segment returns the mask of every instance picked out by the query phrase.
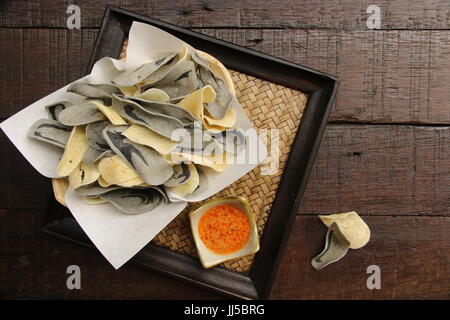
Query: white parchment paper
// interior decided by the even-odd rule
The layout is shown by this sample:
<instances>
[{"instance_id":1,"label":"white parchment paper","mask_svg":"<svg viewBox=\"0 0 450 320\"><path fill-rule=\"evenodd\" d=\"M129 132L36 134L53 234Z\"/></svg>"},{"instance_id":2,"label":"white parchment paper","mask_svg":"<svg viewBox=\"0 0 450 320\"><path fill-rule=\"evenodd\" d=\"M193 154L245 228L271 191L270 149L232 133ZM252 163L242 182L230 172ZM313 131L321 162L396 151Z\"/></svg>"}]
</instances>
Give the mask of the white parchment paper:
<instances>
[{"instance_id":1,"label":"white parchment paper","mask_svg":"<svg viewBox=\"0 0 450 320\"><path fill-rule=\"evenodd\" d=\"M263 143L258 139L257 160L241 164L232 164L222 173L217 173L211 170L205 170L209 183L208 188L201 193L191 198L183 198L168 194L173 203L160 205L157 209L150 212L137 215L127 215L122 213L110 204L89 205L85 203L81 197L69 189L64 196L69 209L81 227L99 250L111 264L117 270L147 244L186 207L188 201L201 201L220 191L250 171L266 157L266 149ZM73 103L78 103L85 98L65 91L69 84L27 107L0 124L0 127L16 147L36 170L41 174L49 178L57 178L56 168L64 150L27 137L28 128L38 119L48 118L44 106L62 101L69 101ZM108 83L123 70L138 66L147 61L156 59L169 52L181 52L183 45L188 45L175 37L155 27L142 23L134 22L130 30L127 51L127 61L123 62L110 58L103 58L95 64L90 75L76 81L81 81L95 84ZM251 124L241 106L237 105L235 109L237 116L236 128L251 129Z\"/></svg>"}]
</instances>

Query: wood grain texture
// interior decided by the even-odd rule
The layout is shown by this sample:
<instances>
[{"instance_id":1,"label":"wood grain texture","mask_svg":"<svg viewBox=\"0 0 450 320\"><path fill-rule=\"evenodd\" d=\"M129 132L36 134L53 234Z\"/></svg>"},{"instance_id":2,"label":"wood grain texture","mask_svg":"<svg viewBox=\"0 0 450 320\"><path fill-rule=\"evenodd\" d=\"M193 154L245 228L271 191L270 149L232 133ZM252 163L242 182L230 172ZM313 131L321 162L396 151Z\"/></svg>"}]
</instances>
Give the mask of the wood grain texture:
<instances>
[{"instance_id":1,"label":"wood grain texture","mask_svg":"<svg viewBox=\"0 0 450 320\"><path fill-rule=\"evenodd\" d=\"M311 267L310 260L323 249L326 228L317 217L298 216L272 292L272 297L278 299L450 299L448 266L450 257L450 217L363 217L371 229L371 240L364 248L356 250L350 250L343 259L318 271ZM365 272L370 265L378 265L381 271L381 290L369 290L366 286L367 279L370 275Z\"/></svg>"},{"instance_id":2,"label":"wood grain texture","mask_svg":"<svg viewBox=\"0 0 450 320\"><path fill-rule=\"evenodd\" d=\"M199 29L198 31L250 48L279 57L338 76L341 80L335 104L330 120L342 122L434 124L450 124L450 87L450 31L379 31L340 32L329 30L279 30ZM82 76L97 33L96 30L73 31L60 29L0 29L0 42L4 44L4 53L0 58L0 98L4 103L0 110L0 118L8 117L39 98Z\"/></svg>"},{"instance_id":3,"label":"wood grain texture","mask_svg":"<svg viewBox=\"0 0 450 320\"><path fill-rule=\"evenodd\" d=\"M430 123L441 124L450 122L450 111L449 107L450 88L450 31L362 31L348 32L327 30L200 30L213 36L331 74L335 75L341 80L333 111L330 117L330 121L384 123Z\"/></svg>"},{"instance_id":4,"label":"wood grain texture","mask_svg":"<svg viewBox=\"0 0 450 320\"><path fill-rule=\"evenodd\" d=\"M201 289L155 272L151 272L129 264L116 271L103 257L99 252L90 250L46 235L39 229L39 222L42 212L31 210L0 210L0 298L33 299L140 299L220 299L221 296ZM81 270L81 290L68 290L66 285L67 275L66 270L69 265L78 265Z\"/></svg>"},{"instance_id":5,"label":"wood grain texture","mask_svg":"<svg viewBox=\"0 0 450 320\"><path fill-rule=\"evenodd\" d=\"M38 173L28 162L13 145L3 132L0 129L0 148L1 152L0 161L0 185L1 189L0 196L0 208L19 209L27 209L46 210L48 207L52 198L52 194L51 181Z\"/></svg>"},{"instance_id":6,"label":"wood grain texture","mask_svg":"<svg viewBox=\"0 0 450 320\"><path fill-rule=\"evenodd\" d=\"M442 215L449 216L450 190L450 127L433 127L374 125L329 125L326 129L318 155L315 162L299 213L305 214L327 214L354 210L365 215Z\"/></svg>"},{"instance_id":7,"label":"wood grain texture","mask_svg":"<svg viewBox=\"0 0 450 320\"><path fill-rule=\"evenodd\" d=\"M302 1L280 0L275 1L247 0L236 2L219 0L185 1L79 0L83 30L66 30L67 6L72 3L65 0L11 0L0 2L0 99L0 119L4 119L35 101L83 75L107 4L111 4L201 32L338 76L342 80L330 120L335 123L328 126L285 254L271 296L275 299L450 299L448 264L449 266L450 140L450 87L450 0L415 1L405 0L380 1L383 30L371 31L366 28L366 9L373 1L310 0ZM50 182L35 171L10 143L4 134L0 132L0 187L0 298L78 298L217 299L221 296L173 279L129 265L115 271L100 254L44 235L40 230L39 218L45 211L51 198ZM315 215L339 212L357 209L372 229L372 240L364 249L349 252L343 260L320 271L311 269L310 259L321 251L326 230ZM66 288L66 267L73 263L82 268L82 291L71 291ZM382 290L366 289L366 267L373 264L380 265L382 274ZM405 124L424 124L428 126L410 126Z\"/></svg>"},{"instance_id":8,"label":"wood grain texture","mask_svg":"<svg viewBox=\"0 0 450 320\"><path fill-rule=\"evenodd\" d=\"M0 85L1 91L0 96L2 101L0 118L5 118L61 87L83 76L95 39L97 30L84 30L72 31L53 29L0 29L0 42L2 46L2 53L0 57Z\"/></svg>"},{"instance_id":9,"label":"wood grain texture","mask_svg":"<svg viewBox=\"0 0 450 320\"><path fill-rule=\"evenodd\" d=\"M68 16L66 12L68 5L76 3L80 8L82 15L82 28L89 28L99 27L106 5L113 5L184 27L214 27L289 28L367 30L366 22L369 15L366 10L370 5L377 4L381 10L381 28L386 29L445 29L450 27L449 8L450 0L437 0L412 2L408 0L386 0L374 2L370 0L354 1L328 0L309 0L303 1L281 0L274 1L254 0L233 1L211 0L194 1L158 0L153 1L139 0L135 1L117 0L108 1L104 0L93 1L85 0L80 0L73 3L62 0L10 0L3 2L0 6L0 26L17 27L66 27L66 20Z\"/></svg>"},{"instance_id":10,"label":"wood grain texture","mask_svg":"<svg viewBox=\"0 0 450 320\"><path fill-rule=\"evenodd\" d=\"M450 215L448 208L450 201L450 127L431 127L376 125L329 125L326 130L322 142L305 194L299 214L324 214L355 210L366 215ZM0 146L6 152L0 159L0 185L7 186L0 196L0 208L25 209L46 209L52 196L50 182L36 172L1 132Z\"/></svg>"},{"instance_id":11,"label":"wood grain texture","mask_svg":"<svg viewBox=\"0 0 450 320\"><path fill-rule=\"evenodd\" d=\"M448 284L448 262L450 217L364 217L372 231L372 238L368 245L360 250L350 251L344 259L320 271L313 270L308 261L321 250L326 230L317 217L298 216L270 298L275 299L334 299L429 298L445 299L449 297ZM221 299L221 296L168 277L127 264L116 272L99 253L44 235L37 227L41 211L0 210L0 297L12 298L116 299ZM365 285L367 277L366 268L373 263L381 267L381 290L368 290ZM68 290L66 286L66 268L74 264L81 267L81 290Z\"/></svg>"}]
</instances>

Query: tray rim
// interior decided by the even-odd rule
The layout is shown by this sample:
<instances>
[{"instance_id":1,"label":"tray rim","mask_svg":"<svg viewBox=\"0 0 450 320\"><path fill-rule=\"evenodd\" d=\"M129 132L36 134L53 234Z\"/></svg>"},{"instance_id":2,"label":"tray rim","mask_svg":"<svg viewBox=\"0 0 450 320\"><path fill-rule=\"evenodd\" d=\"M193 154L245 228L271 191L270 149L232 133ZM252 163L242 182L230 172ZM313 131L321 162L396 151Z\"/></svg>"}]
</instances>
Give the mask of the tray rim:
<instances>
[{"instance_id":1,"label":"tray rim","mask_svg":"<svg viewBox=\"0 0 450 320\"><path fill-rule=\"evenodd\" d=\"M303 115L294 138L286 165L270 213L260 240L261 248L255 257L250 271L247 275L218 267L205 270L197 259L150 243L129 261L146 268L158 271L203 287L240 299L267 299L268 297L302 199L304 192L334 100L339 82L336 77L275 57L197 32L180 27L113 6L107 6L96 42L89 61L86 73L90 73L94 63L103 56L118 57L130 25L135 20L151 24L173 34L187 42L196 42L195 48L210 52L216 50L213 55L223 62L225 67L310 94ZM53 201L44 220L42 228L44 232L91 248L95 248L73 218L52 219L52 213L62 218L67 209ZM251 57L250 63L246 63L244 57Z\"/></svg>"}]
</instances>

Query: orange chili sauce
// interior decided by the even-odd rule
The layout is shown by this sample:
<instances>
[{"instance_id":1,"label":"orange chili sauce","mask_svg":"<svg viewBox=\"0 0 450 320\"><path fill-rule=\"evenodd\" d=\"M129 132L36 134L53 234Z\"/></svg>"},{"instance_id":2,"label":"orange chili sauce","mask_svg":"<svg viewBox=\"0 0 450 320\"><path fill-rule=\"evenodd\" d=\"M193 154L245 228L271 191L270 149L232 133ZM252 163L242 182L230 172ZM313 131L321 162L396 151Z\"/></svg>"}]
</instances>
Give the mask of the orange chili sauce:
<instances>
[{"instance_id":1,"label":"orange chili sauce","mask_svg":"<svg viewBox=\"0 0 450 320\"><path fill-rule=\"evenodd\" d=\"M250 225L246 214L237 208L231 205L218 205L207 210L200 219L198 226L198 230L200 238L207 248L217 254L223 255L232 253L242 248L247 242L250 236Z\"/></svg>"}]
</instances>

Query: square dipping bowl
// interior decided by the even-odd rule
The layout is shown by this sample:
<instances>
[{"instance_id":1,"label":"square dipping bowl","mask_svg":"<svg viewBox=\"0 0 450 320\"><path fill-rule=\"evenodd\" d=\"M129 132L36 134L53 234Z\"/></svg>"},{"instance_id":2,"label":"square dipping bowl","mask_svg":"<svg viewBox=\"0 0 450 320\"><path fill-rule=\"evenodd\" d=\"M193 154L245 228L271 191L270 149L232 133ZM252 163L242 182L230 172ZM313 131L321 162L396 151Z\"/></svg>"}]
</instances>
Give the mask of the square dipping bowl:
<instances>
[{"instance_id":1,"label":"square dipping bowl","mask_svg":"<svg viewBox=\"0 0 450 320\"><path fill-rule=\"evenodd\" d=\"M259 250L259 240L255 218L255 216L250 207L246 199L242 197L231 197L216 199L210 201L189 213L191 228L200 260L204 268L210 268L226 261L238 258L255 253ZM250 235L246 244L240 249L234 252L227 254L217 254L208 248L201 239L198 230L198 226L201 218L208 210L218 205L230 205L235 207L241 211L246 215L249 222L250 230Z\"/></svg>"}]
</instances>

